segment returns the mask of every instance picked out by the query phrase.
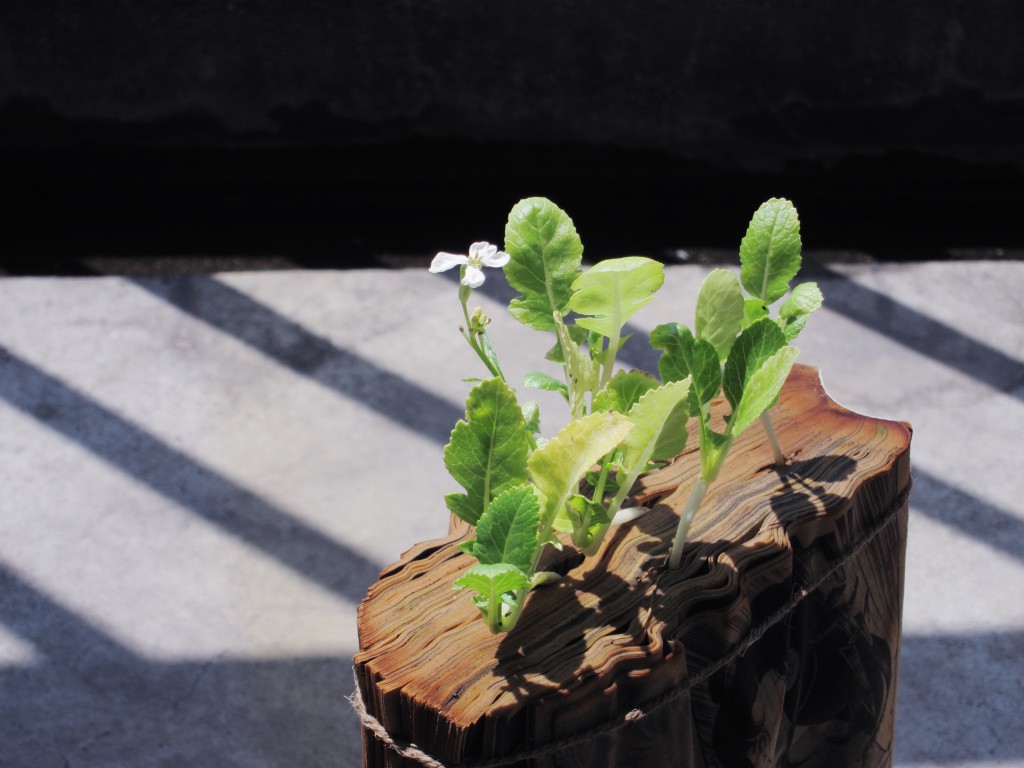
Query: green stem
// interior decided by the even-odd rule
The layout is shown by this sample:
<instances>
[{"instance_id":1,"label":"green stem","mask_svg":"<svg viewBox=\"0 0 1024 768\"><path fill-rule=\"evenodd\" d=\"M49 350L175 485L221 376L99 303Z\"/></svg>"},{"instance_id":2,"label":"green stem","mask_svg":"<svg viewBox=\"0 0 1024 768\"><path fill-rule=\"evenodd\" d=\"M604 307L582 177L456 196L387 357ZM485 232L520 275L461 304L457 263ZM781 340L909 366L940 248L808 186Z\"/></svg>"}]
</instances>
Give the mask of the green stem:
<instances>
[{"instance_id":1,"label":"green stem","mask_svg":"<svg viewBox=\"0 0 1024 768\"><path fill-rule=\"evenodd\" d=\"M709 487L703 478L698 478L692 490L679 522L669 558L669 569L675 569L679 567L684 546L690 525Z\"/></svg>"},{"instance_id":2,"label":"green stem","mask_svg":"<svg viewBox=\"0 0 1024 768\"><path fill-rule=\"evenodd\" d=\"M613 519L621 507L640 473L639 467L646 466L647 461L646 457L631 473L625 474L621 469L617 479L619 485L617 493L609 503L607 513L609 520ZM593 540L583 551L586 556L591 556L596 553L611 526L610 523L600 527L595 534ZM595 501L599 497L595 496Z\"/></svg>"},{"instance_id":3,"label":"green stem","mask_svg":"<svg viewBox=\"0 0 1024 768\"><path fill-rule=\"evenodd\" d=\"M616 331L613 336L608 338L608 345L603 355L605 359L602 369L602 373L600 381L600 388L604 388L612 376L620 339L620 331Z\"/></svg>"},{"instance_id":4,"label":"green stem","mask_svg":"<svg viewBox=\"0 0 1024 768\"><path fill-rule=\"evenodd\" d=\"M674 569L679 567L683 550L690 526L710 486L715 480L725 462L732 444L731 425L725 434L725 441L713 454L713 460L705 466L703 459L710 451L710 446L706 446L704 440L706 422L701 423L701 447L702 467L700 476L695 483L679 521L669 557L669 568Z\"/></svg>"},{"instance_id":5,"label":"green stem","mask_svg":"<svg viewBox=\"0 0 1024 768\"><path fill-rule=\"evenodd\" d=\"M533 557L530 568L527 572L527 577L531 582L531 586L517 591L509 615L500 619L500 630L492 630L492 632L499 631L509 632L514 628L523 609L526 598L532 587L532 580L537 571L540 558L547 540L550 527L542 522L538 529L538 541L546 542L536 548Z\"/></svg>"},{"instance_id":6,"label":"green stem","mask_svg":"<svg viewBox=\"0 0 1024 768\"><path fill-rule=\"evenodd\" d=\"M763 428L766 433L774 454L774 458L775 466L784 466L786 463L786 459L783 453L775 431L768 410L760 415L760 422Z\"/></svg>"},{"instance_id":7,"label":"green stem","mask_svg":"<svg viewBox=\"0 0 1024 768\"><path fill-rule=\"evenodd\" d=\"M515 626L522 611L526 596L530 590L520 590L521 595L517 593L516 599L508 615L500 619L500 631L507 632L511 631Z\"/></svg>"},{"instance_id":8,"label":"green stem","mask_svg":"<svg viewBox=\"0 0 1024 768\"><path fill-rule=\"evenodd\" d=\"M501 604L500 596L493 587L493 581L490 592L487 615L487 624L491 633L497 633L501 631Z\"/></svg>"},{"instance_id":9,"label":"green stem","mask_svg":"<svg viewBox=\"0 0 1024 768\"><path fill-rule=\"evenodd\" d=\"M595 503L603 499L604 491L609 473L611 464L607 456L603 460L602 468L592 499Z\"/></svg>"},{"instance_id":10,"label":"green stem","mask_svg":"<svg viewBox=\"0 0 1024 768\"><path fill-rule=\"evenodd\" d=\"M583 549L587 548L587 537L591 520L591 515L588 509L582 518L580 527L575 527L571 534L571 539L575 547Z\"/></svg>"}]
</instances>

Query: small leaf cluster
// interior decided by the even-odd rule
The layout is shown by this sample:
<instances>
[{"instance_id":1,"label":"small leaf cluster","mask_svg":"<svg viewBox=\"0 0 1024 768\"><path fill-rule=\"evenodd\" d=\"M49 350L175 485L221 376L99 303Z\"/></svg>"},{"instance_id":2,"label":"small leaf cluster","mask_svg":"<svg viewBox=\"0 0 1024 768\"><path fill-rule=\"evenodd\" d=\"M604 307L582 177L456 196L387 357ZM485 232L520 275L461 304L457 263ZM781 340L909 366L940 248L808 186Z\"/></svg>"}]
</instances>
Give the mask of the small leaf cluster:
<instances>
[{"instance_id":1,"label":"small leaf cluster","mask_svg":"<svg viewBox=\"0 0 1024 768\"><path fill-rule=\"evenodd\" d=\"M660 325L651 332L651 345L662 352L658 370L666 382L691 377L690 414L698 420L702 479L709 484L716 478L732 441L774 404L800 350L790 345L806 324L807 316L822 305L822 294L814 282L797 285L774 319L770 307L789 292L789 284L798 272L802 261L799 220L793 204L783 199L772 199L759 206L740 245L740 277L725 269L714 269L703 282L698 295L693 331L679 322ZM710 422L710 402L723 391L731 409L724 432L715 431Z\"/></svg>"}]
</instances>

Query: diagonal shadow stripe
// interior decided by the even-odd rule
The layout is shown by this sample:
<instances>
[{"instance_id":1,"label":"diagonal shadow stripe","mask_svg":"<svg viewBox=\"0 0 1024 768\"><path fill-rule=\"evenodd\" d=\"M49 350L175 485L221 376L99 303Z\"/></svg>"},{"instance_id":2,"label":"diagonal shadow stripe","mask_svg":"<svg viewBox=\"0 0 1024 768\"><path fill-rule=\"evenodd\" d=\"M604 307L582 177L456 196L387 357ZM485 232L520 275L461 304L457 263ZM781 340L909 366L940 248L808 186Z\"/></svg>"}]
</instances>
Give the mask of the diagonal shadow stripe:
<instances>
[{"instance_id":1,"label":"diagonal shadow stripe","mask_svg":"<svg viewBox=\"0 0 1024 768\"><path fill-rule=\"evenodd\" d=\"M360 729L354 713L343 697L352 687L350 651L333 656L247 660L215 658L192 661L151 661L130 652L88 621L49 598L0 563L0 624L35 647L43 658L31 666L0 667L0 764L6 768L36 768L60 765L93 766L126 765L154 768L158 766L293 765L350 768L360 765Z\"/></svg>"},{"instance_id":2,"label":"diagonal shadow stripe","mask_svg":"<svg viewBox=\"0 0 1024 768\"><path fill-rule=\"evenodd\" d=\"M339 347L232 287L210 277L190 276L165 280L135 279L129 282L184 312L234 337L295 372L309 377L387 418L441 444L447 443L452 429L464 413L456 406L407 380Z\"/></svg>"},{"instance_id":3,"label":"diagonal shadow stripe","mask_svg":"<svg viewBox=\"0 0 1024 768\"><path fill-rule=\"evenodd\" d=\"M958 530L962 534L1024 561L1024 520L979 499L944 482L915 466L913 470L914 485L911 497L911 503L915 511Z\"/></svg>"},{"instance_id":4,"label":"diagonal shadow stripe","mask_svg":"<svg viewBox=\"0 0 1024 768\"><path fill-rule=\"evenodd\" d=\"M340 656L134 664L122 670L114 665L97 668L97 674L110 673L121 685L86 677L81 671L45 665L28 670L0 667L0 764L5 768L107 768L114 765L136 768L260 766L264 768L358 768L362 766L359 722L345 697L352 689L351 659ZM96 690L99 681L104 695Z\"/></svg>"},{"instance_id":5,"label":"diagonal shadow stripe","mask_svg":"<svg viewBox=\"0 0 1024 768\"><path fill-rule=\"evenodd\" d=\"M51 663L69 665L75 657L74 651L88 648L88 662L97 658L104 664L114 661L122 663L137 659L133 653L87 622L43 595L0 562L0 623L29 643Z\"/></svg>"},{"instance_id":6,"label":"diagonal shadow stripe","mask_svg":"<svg viewBox=\"0 0 1024 768\"><path fill-rule=\"evenodd\" d=\"M379 575L380 566L351 548L328 537L167 444L0 346L0 398L6 401L171 500L272 557L298 573L357 603Z\"/></svg>"},{"instance_id":7,"label":"diagonal shadow stripe","mask_svg":"<svg viewBox=\"0 0 1024 768\"><path fill-rule=\"evenodd\" d=\"M919 353L935 360L1000 391L1024 400L1024 363L959 331L943 322L933 319L883 294L862 285L822 264L808 264L808 274L829 279L833 284L825 293L825 307L875 331Z\"/></svg>"}]
</instances>

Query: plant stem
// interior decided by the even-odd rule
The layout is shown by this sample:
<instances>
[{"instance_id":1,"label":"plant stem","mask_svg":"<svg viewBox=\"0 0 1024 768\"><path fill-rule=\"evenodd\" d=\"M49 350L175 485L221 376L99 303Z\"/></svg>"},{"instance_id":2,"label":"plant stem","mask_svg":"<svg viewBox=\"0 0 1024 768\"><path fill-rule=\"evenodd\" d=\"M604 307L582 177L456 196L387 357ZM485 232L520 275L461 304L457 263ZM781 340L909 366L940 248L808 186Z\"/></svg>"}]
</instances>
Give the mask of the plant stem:
<instances>
[{"instance_id":1,"label":"plant stem","mask_svg":"<svg viewBox=\"0 0 1024 768\"><path fill-rule=\"evenodd\" d=\"M609 473L611 463L607 457L605 457L599 477L592 498L595 503L603 499L606 483Z\"/></svg>"},{"instance_id":2,"label":"plant stem","mask_svg":"<svg viewBox=\"0 0 1024 768\"><path fill-rule=\"evenodd\" d=\"M599 527L592 540L583 550L584 555L588 557L594 555L602 544L607 533L611 526L610 523ZM628 485L620 485L615 497L609 503L607 510L607 514L609 518L613 518L621 506L631 488L631 483ZM618 482L623 482L623 477L617 477ZM604 473L602 473L601 481L604 481ZM595 495L595 501L599 498Z\"/></svg>"},{"instance_id":3,"label":"plant stem","mask_svg":"<svg viewBox=\"0 0 1024 768\"><path fill-rule=\"evenodd\" d=\"M686 538L692 521L710 485L717 477L727 457L732 440L731 429L726 431L727 441L721 448L710 465L702 468L701 475L694 485L678 524L669 559L669 568L674 569L679 567ZM768 413L764 411L759 418L772 446L777 466L784 465L786 461L780 446ZM702 442L700 455L704 456L706 448Z\"/></svg>"},{"instance_id":4,"label":"plant stem","mask_svg":"<svg viewBox=\"0 0 1024 768\"><path fill-rule=\"evenodd\" d=\"M674 569L678 568L680 564L684 545L687 537L690 525L709 487L703 478L698 478L692 490L679 522L669 559L669 568Z\"/></svg>"},{"instance_id":5,"label":"plant stem","mask_svg":"<svg viewBox=\"0 0 1024 768\"><path fill-rule=\"evenodd\" d=\"M786 458L782 451L768 411L766 411L760 415L760 422L767 435L770 444L773 450L775 466L784 466L786 463Z\"/></svg>"},{"instance_id":6,"label":"plant stem","mask_svg":"<svg viewBox=\"0 0 1024 768\"><path fill-rule=\"evenodd\" d=\"M498 364L496 357L489 357L478 341L472 328L467 305L465 300L461 304L466 324L466 330L463 331L463 335L469 345L493 375L505 381L505 377ZM490 344L486 331L480 331L479 335L484 338L484 345L489 348Z\"/></svg>"},{"instance_id":7,"label":"plant stem","mask_svg":"<svg viewBox=\"0 0 1024 768\"><path fill-rule=\"evenodd\" d=\"M516 591L513 603L507 616L499 616L498 630L492 629L492 632L509 632L514 628L522 612L527 597L533 586L532 581L536 573L543 550L546 545L550 530L550 526L542 521L538 529L538 540L544 542L535 549L530 568L526 573L531 582L531 586Z\"/></svg>"},{"instance_id":8,"label":"plant stem","mask_svg":"<svg viewBox=\"0 0 1024 768\"><path fill-rule=\"evenodd\" d=\"M517 599L511 607L508 615L500 618L500 629L497 631L510 632L515 626L523 609L526 596L530 589L522 590L522 597L517 591Z\"/></svg>"},{"instance_id":9,"label":"plant stem","mask_svg":"<svg viewBox=\"0 0 1024 768\"><path fill-rule=\"evenodd\" d=\"M620 341L620 335L621 331L616 331L612 337L608 338L607 347L603 352L602 371L600 381L599 388L604 388L611 379Z\"/></svg>"},{"instance_id":10,"label":"plant stem","mask_svg":"<svg viewBox=\"0 0 1024 768\"><path fill-rule=\"evenodd\" d=\"M500 598L500 594L496 593L492 586L489 602L487 608L487 615L486 619L488 627L493 635L501 631L501 622L502 604Z\"/></svg>"}]
</instances>

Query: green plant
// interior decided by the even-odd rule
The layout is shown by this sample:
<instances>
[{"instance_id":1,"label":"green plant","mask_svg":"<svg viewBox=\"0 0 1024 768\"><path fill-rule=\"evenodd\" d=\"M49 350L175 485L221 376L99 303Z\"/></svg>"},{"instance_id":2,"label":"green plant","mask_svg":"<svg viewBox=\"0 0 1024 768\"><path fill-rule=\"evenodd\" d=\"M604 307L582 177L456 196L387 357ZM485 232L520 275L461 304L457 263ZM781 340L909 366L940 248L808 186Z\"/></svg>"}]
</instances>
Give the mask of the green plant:
<instances>
[{"instance_id":1,"label":"green plant","mask_svg":"<svg viewBox=\"0 0 1024 768\"><path fill-rule=\"evenodd\" d=\"M512 208L505 231L505 252L485 243L474 243L468 255L437 254L431 272L461 266L459 297L466 323L461 333L493 377L475 384L468 397L465 418L456 425L444 454L445 465L464 491L446 496L448 510L476 528L476 537L461 546L478 561L454 585L469 591L493 633L514 628L530 590L557 577L537 570L544 546L563 547L560 532L587 555L595 554L612 524L639 513L621 509L639 475L678 454L686 445L688 418L694 417L701 450L701 473L680 523L669 562L678 565L683 540L703 497L721 469L733 440L774 403L798 352L790 344L822 300L816 285L798 285L773 319L770 309L785 293L800 264L799 222L789 201L771 200L757 211L741 246L741 279L726 270L714 270L703 283L698 297L694 332L677 322L656 327L650 342L663 352L659 364L662 382L646 372L614 370L626 323L661 289L665 276L660 263L643 257L611 259L582 270L583 245L568 214L544 198L528 198ZM539 437L539 411L535 402L521 403L505 378L485 328L490 321L480 308L467 309L472 290L484 281L482 266L503 267L509 283L520 293L509 305L511 315L530 328L555 335L546 358L561 367L562 379L538 371L526 374L525 385L562 394L569 406L571 420L550 441ZM723 390L732 410L724 432L715 432L710 423L710 402Z\"/></svg>"},{"instance_id":2,"label":"green plant","mask_svg":"<svg viewBox=\"0 0 1024 768\"><path fill-rule=\"evenodd\" d=\"M790 344L805 326L808 316L822 305L822 295L815 282L796 285L773 319L772 306L785 296L802 263L800 226L796 208L786 199L770 199L756 210L740 246L740 278L723 269L713 270L704 281L698 294L694 332L679 323L662 324L651 332L651 345L663 351L658 368L665 381L692 379L689 401L690 414L696 418L699 442L701 471L679 521L669 558L669 568L678 568L687 533L706 493L721 471L734 440L755 421L760 420L771 443L777 465L786 462L767 413L776 401L800 350ZM730 408L724 431L718 432L711 426L711 401L723 391Z\"/></svg>"}]
</instances>

